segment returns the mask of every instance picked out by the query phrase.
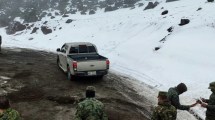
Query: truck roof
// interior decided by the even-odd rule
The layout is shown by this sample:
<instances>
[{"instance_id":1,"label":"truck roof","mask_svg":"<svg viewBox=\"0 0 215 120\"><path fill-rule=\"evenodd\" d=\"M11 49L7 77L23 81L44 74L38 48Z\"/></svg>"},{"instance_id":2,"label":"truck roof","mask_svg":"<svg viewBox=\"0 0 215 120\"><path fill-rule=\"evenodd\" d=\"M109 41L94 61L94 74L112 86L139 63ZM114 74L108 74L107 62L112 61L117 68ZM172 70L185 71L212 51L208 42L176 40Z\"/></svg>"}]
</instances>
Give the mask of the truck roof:
<instances>
[{"instance_id":1,"label":"truck roof","mask_svg":"<svg viewBox=\"0 0 215 120\"><path fill-rule=\"evenodd\" d=\"M93 45L93 46L95 45L89 42L71 42L69 43L64 43L67 44L68 46L72 46L85 45Z\"/></svg>"}]
</instances>

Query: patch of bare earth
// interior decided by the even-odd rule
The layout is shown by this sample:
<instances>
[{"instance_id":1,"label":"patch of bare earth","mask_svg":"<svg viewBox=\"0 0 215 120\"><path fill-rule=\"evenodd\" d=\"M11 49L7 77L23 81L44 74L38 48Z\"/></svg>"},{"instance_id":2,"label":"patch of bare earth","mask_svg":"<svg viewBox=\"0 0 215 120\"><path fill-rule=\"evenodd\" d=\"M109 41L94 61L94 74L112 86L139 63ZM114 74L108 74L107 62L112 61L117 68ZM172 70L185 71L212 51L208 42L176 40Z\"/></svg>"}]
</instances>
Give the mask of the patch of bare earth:
<instances>
[{"instance_id":1,"label":"patch of bare earth","mask_svg":"<svg viewBox=\"0 0 215 120\"><path fill-rule=\"evenodd\" d=\"M151 113L151 108L150 110L151 102L145 97L140 95L135 91L131 85L126 82L128 78L112 73L111 72L106 76L102 79L97 78L93 77L80 77L73 81L68 81L65 74L59 69L56 63L57 54L41 51L37 51L25 49L20 49L3 49L3 52L0 56L0 76L8 77L11 79L0 79L0 81L7 81L6 86L0 88L6 92L0 92L0 94L7 94L10 98L12 107L18 110L22 116L23 120L73 120L76 110L76 106L78 102L84 99L84 95L85 89L88 85L92 85L96 87L96 97L105 104L107 114L110 120L149 120ZM8 90L13 89L15 90Z\"/></svg>"}]
</instances>

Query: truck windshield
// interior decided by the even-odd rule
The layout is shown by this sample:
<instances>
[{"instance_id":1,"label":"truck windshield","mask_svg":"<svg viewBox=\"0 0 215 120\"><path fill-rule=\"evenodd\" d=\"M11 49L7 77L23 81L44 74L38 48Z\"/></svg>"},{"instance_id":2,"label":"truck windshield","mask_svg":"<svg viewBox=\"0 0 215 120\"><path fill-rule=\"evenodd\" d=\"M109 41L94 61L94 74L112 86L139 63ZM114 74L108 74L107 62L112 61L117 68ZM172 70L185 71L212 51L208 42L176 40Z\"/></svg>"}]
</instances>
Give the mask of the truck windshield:
<instances>
[{"instance_id":1,"label":"truck windshield","mask_svg":"<svg viewBox=\"0 0 215 120\"><path fill-rule=\"evenodd\" d=\"M79 46L73 47L71 47L69 52L70 54L79 53L92 53L96 52L96 50L94 46L80 45Z\"/></svg>"}]
</instances>

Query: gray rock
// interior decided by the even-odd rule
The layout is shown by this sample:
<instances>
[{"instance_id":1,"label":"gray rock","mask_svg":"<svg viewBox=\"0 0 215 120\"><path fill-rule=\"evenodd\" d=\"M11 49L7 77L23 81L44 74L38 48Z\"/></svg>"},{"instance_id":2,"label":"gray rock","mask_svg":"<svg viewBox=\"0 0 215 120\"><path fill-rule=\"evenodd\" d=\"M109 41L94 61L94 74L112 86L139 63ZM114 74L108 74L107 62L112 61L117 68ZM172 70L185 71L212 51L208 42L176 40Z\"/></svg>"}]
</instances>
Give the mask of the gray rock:
<instances>
[{"instance_id":1,"label":"gray rock","mask_svg":"<svg viewBox=\"0 0 215 120\"><path fill-rule=\"evenodd\" d=\"M183 26L184 25L189 24L190 20L188 19L181 19L181 21L179 25L179 26Z\"/></svg>"},{"instance_id":2,"label":"gray rock","mask_svg":"<svg viewBox=\"0 0 215 120\"><path fill-rule=\"evenodd\" d=\"M89 16L90 15L97 13L93 10L90 10L89 12Z\"/></svg>"},{"instance_id":3,"label":"gray rock","mask_svg":"<svg viewBox=\"0 0 215 120\"><path fill-rule=\"evenodd\" d=\"M38 27L34 27L31 33L31 34L36 33L36 32L39 28Z\"/></svg>"},{"instance_id":4,"label":"gray rock","mask_svg":"<svg viewBox=\"0 0 215 120\"><path fill-rule=\"evenodd\" d=\"M65 14L61 17L69 17L69 15Z\"/></svg>"},{"instance_id":5,"label":"gray rock","mask_svg":"<svg viewBox=\"0 0 215 120\"><path fill-rule=\"evenodd\" d=\"M162 12L161 15L163 15L168 14L168 10L166 10Z\"/></svg>"},{"instance_id":6,"label":"gray rock","mask_svg":"<svg viewBox=\"0 0 215 120\"><path fill-rule=\"evenodd\" d=\"M166 30L169 32L173 32L173 29L175 28L171 27Z\"/></svg>"},{"instance_id":7,"label":"gray rock","mask_svg":"<svg viewBox=\"0 0 215 120\"><path fill-rule=\"evenodd\" d=\"M41 32L42 30L43 34L47 35L45 34L49 34L52 33L52 29L50 29L46 26L41 26Z\"/></svg>"},{"instance_id":8,"label":"gray rock","mask_svg":"<svg viewBox=\"0 0 215 120\"><path fill-rule=\"evenodd\" d=\"M139 3L138 6L140 7L144 5L143 3Z\"/></svg>"},{"instance_id":9,"label":"gray rock","mask_svg":"<svg viewBox=\"0 0 215 120\"><path fill-rule=\"evenodd\" d=\"M42 24L47 24L49 22L47 21L46 21Z\"/></svg>"},{"instance_id":10,"label":"gray rock","mask_svg":"<svg viewBox=\"0 0 215 120\"><path fill-rule=\"evenodd\" d=\"M105 12L113 11L119 9L116 7L108 6L105 8Z\"/></svg>"},{"instance_id":11,"label":"gray rock","mask_svg":"<svg viewBox=\"0 0 215 120\"><path fill-rule=\"evenodd\" d=\"M151 9L155 8L159 3L158 2L152 3L154 2L149 2L147 6L146 6L144 10Z\"/></svg>"},{"instance_id":12,"label":"gray rock","mask_svg":"<svg viewBox=\"0 0 215 120\"><path fill-rule=\"evenodd\" d=\"M69 19L65 22L68 23L70 23L74 20L70 19Z\"/></svg>"},{"instance_id":13,"label":"gray rock","mask_svg":"<svg viewBox=\"0 0 215 120\"><path fill-rule=\"evenodd\" d=\"M52 16L51 15L51 19L54 19L56 17Z\"/></svg>"},{"instance_id":14,"label":"gray rock","mask_svg":"<svg viewBox=\"0 0 215 120\"><path fill-rule=\"evenodd\" d=\"M202 10L201 6L200 8L197 9L197 11Z\"/></svg>"},{"instance_id":15,"label":"gray rock","mask_svg":"<svg viewBox=\"0 0 215 120\"><path fill-rule=\"evenodd\" d=\"M14 34L19 31L22 31L26 29L26 26L20 23L21 22L14 21L13 23L12 21L6 29L6 33L9 34Z\"/></svg>"},{"instance_id":16,"label":"gray rock","mask_svg":"<svg viewBox=\"0 0 215 120\"><path fill-rule=\"evenodd\" d=\"M52 13L48 13L47 16L52 16Z\"/></svg>"}]
</instances>

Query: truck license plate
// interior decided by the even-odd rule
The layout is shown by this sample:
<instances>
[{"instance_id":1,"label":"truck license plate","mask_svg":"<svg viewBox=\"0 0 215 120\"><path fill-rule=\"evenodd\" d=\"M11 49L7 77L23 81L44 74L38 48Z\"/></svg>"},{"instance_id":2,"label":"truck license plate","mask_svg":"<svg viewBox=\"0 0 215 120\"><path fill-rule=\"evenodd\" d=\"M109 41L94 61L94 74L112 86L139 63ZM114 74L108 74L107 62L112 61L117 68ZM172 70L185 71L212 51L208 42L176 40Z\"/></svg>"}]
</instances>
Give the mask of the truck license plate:
<instances>
[{"instance_id":1,"label":"truck license plate","mask_svg":"<svg viewBox=\"0 0 215 120\"><path fill-rule=\"evenodd\" d=\"M96 71L91 71L87 73L89 74L87 75L96 75Z\"/></svg>"}]
</instances>

